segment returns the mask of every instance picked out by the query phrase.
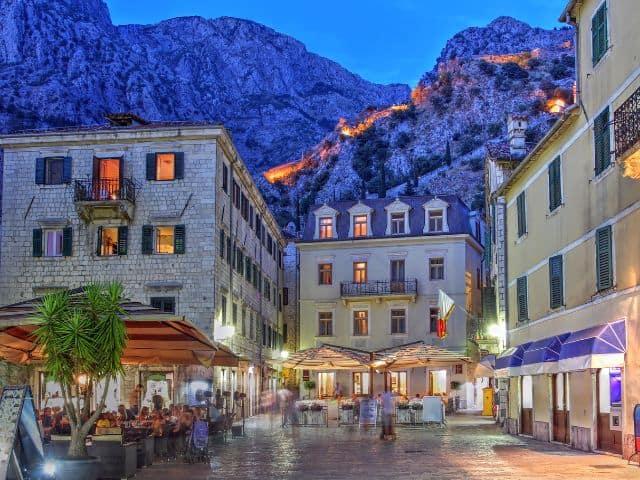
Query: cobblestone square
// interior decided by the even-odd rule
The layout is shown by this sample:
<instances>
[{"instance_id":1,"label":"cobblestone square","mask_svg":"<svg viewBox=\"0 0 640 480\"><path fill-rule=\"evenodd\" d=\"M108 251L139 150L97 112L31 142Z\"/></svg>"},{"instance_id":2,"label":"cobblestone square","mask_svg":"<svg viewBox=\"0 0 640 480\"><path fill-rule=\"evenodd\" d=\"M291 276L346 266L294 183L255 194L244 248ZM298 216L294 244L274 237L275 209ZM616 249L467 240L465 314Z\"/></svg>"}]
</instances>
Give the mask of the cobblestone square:
<instances>
[{"instance_id":1,"label":"cobblestone square","mask_svg":"<svg viewBox=\"0 0 640 480\"><path fill-rule=\"evenodd\" d=\"M140 480L209 479L375 479L398 478L409 480L437 479L478 479L499 478L503 480L554 479L610 479L623 480L640 478L640 468L636 465L627 466L626 462L617 457L575 451L561 445L538 442L525 437L514 437L505 434L489 420L473 416L458 416L449 419L447 427L399 428L397 441L380 441L378 429L363 430L356 427L302 427L281 429L277 420L271 426L267 418L261 417L247 421L245 438L229 438L227 445L213 445L210 465L187 465L179 463L159 464L140 471L135 477Z\"/></svg>"}]
</instances>

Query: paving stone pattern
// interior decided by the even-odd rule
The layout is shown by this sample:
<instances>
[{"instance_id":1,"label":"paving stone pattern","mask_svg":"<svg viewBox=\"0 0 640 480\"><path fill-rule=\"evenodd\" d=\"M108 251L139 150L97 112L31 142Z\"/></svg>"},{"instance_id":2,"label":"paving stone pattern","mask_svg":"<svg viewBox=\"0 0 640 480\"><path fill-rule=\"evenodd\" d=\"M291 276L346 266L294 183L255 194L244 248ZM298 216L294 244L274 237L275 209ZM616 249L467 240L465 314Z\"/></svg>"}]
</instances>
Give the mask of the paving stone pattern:
<instances>
[{"instance_id":1,"label":"paving stone pattern","mask_svg":"<svg viewBox=\"0 0 640 480\"><path fill-rule=\"evenodd\" d=\"M247 421L246 438L230 438L227 445L213 446L210 465L187 465L179 463L158 464L139 472L136 480L210 479L360 479L365 480L395 478L406 480L439 479L485 479L498 478L502 480L557 479L610 479L623 480L640 478L640 467L628 465L618 457L574 451L560 445L539 442L523 437L515 437L504 434L490 421L478 417L460 416L451 419L444 429L433 427L415 429L399 428L397 441L380 441L377 430L364 431L353 427L302 427L281 429L277 421L271 426L265 417Z\"/></svg>"}]
</instances>

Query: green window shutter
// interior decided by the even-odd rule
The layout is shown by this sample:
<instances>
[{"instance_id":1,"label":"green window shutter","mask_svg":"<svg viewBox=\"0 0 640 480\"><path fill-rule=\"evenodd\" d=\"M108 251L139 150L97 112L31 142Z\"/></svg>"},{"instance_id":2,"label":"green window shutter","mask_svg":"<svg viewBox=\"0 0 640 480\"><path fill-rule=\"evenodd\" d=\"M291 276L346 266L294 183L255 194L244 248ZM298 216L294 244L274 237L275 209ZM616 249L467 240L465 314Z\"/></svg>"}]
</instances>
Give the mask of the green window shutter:
<instances>
[{"instance_id":1,"label":"green window shutter","mask_svg":"<svg viewBox=\"0 0 640 480\"><path fill-rule=\"evenodd\" d=\"M597 230L595 235L596 243L596 267L597 289L599 291L605 290L611 288L613 285L613 267L612 248L611 225Z\"/></svg>"},{"instance_id":2,"label":"green window shutter","mask_svg":"<svg viewBox=\"0 0 640 480\"><path fill-rule=\"evenodd\" d=\"M153 254L153 248L154 238L153 240L154 232L154 227L151 225L143 225L142 230L142 254L148 255Z\"/></svg>"},{"instance_id":3,"label":"green window shutter","mask_svg":"<svg viewBox=\"0 0 640 480\"><path fill-rule=\"evenodd\" d=\"M561 168L560 157L556 157L549 165L548 169L549 185L549 211L553 211L561 205Z\"/></svg>"},{"instance_id":4,"label":"green window shutter","mask_svg":"<svg viewBox=\"0 0 640 480\"><path fill-rule=\"evenodd\" d=\"M32 255L34 257L42 257L43 253L43 233L42 229L38 228L39 229L33 229Z\"/></svg>"},{"instance_id":5,"label":"green window shutter","mask_svg":"<svg viewBox=\"0 0 640 480\"><path fill-rule=\"evenodd\" d=\"M517 200L517 219L518 237L520 237L527 233L526 212L525 193L523 192L518 195Z\"/></svg>"},{"instance_id":6,"label":"green window shutter","mask_svg":"<svg viewBox=\"0 0 640 480\"><path fill-rule=\"evenodd\" d=\"M174 179L184 179L184 152L174 152Z\"/></svg>"},{"instance_id":7,"label":"green window shutter","mask_svg":"<svg viewBox=\"0 0 640 480\"><path fill-rule=\"evenodd\" d=\"M64 227L63 230L63 236L62 255L66 257L72 255L72 244L73 242L72 227Z\"/></svg>"},{"instance_id":8,"label":"green window shutter","mask_svg":"<svg viewBox=\"0 0 640 480\"><path fill-rule=\"evenodd\" d=\"M146 180L156 180L156 153L146 153Z\"/></svg>"},{"instance_id":9,"label":"green window shutter","mask_svg":"<svg viewBox=\"0 0 640 480\"><path fill-rule=\"evenodd\" d=\"M118 250L117 248L118 255L127 255L128 247L128 226L119 226L118 229Z\"/></svg>"},{"instance_id":10,"label":"green window shutter","mask_svg":"<svg viewBox=\"0 0 640 480\"><path fill-rule=\"evenodd\" d=\"M219 254L221 258L224 258L225 252L225 234L224 230L220 229L220 239L219 250Z\"/></svg>"},{"instance_id":11,"label":"green window shutter","mask_svg":"<svg viewBox=\"0 0 640 480\"><path fill-rule=\"evenodd\" d=\"M597 116L594 122L594 135L595 157L595 174L598 175L607 168L608 168L611 162L610 143L609 109L608 107Z\"/></svg>"},{"instance_id":12,"label":"green window shutter","mask_svg":"<svg viewBox=\"0 0 640 480\"><path fill-rule=\"evenodd\" d=\"M563 292L563 260L561 255L550 257L549 262L550 296L550 307L553 309L561 307L564 303Z\"/></svg>"},{"instance_id":13,"label":"green window shutter","mask_svg":"<svg viewBox=\"0 0 640 480\"><path fill-rule=\"evenodd\" d=\"M186 230L185 225L176 225L174 228L174 254L185 254L185 238Z\"/></svg>"},{"instance_id":14,"label":"green window shutter","mask_svg":"<svg viewBox=\"0 0 640 480\"><path fill-rule=\"evenodd\" d=\"M594 66L600 58L600 51L598 32L599 31L598 24L598 16L597 14L592 17L592 62Z\"/></svg>"},{"instance_id":15,"label":"green window shutter","mask_svg":"<svg viewBox=\"0 0 640 480\"><path fill-rule=\"evenodd\" d=\"M63 183L69 183L71 182L72 172L72 158L70 157L64 157L63 162Z\"/></svg>"},{"instance_id":16,"label":"green window shutter","mask_svg":"<svg viewBox=\"0 0 640 480\"><path fill-rule=\"evenodd\" d=\"M96 252L96 256L100 256L101 254L101 248L102 234L103 226L102 228L101 226L97 228L97 233Z\"/></svg>"},{"instance_id":17,"label":"green window shutter","mask_svg":"<svg viewBox=\"0 0 640 480\"><path fill-rule=\"evenodd\" d=\"M518 317L518 321L522 322L528 320L528 307L527 278L528 277L524 276L517 279L517 297Z\"/></svg>"},{"instance_id":18,"label":"green window shutter","mask_svg":"<svg viewBox=\"0 0 640 480\"><path fill-rule=\"evenodd\" d=\"M35 184L40 185L44 185L46 180L45 165L45 158L36 158L35 177Z\"/></svg>"},{"instance_id":19,"label":"green window shutter","mask_svg":"<svg viewBox=\"0 0 640 480\"><path fill-rule=\"evenodd\" d=\"M592 19L592 64L595 66L605 54L608 48L608 36L607 15L606 2L600 8L594 15Z\"/></svg>"}]
</instances>

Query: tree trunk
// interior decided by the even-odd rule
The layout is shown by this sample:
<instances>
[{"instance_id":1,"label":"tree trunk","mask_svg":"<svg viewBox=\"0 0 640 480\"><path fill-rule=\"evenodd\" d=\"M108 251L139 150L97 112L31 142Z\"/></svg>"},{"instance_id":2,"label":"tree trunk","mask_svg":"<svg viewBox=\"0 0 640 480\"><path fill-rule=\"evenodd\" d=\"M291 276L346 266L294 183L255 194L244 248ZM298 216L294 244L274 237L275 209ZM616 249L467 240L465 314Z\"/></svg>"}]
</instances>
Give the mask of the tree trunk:
<instances>
[{"instance_id":1,"label":"tree trunk","mask_svg":"<svg viewBox=\"0 0 640 480\"><path fill-rule=\"evenodd\" d=\"M76 458L87 457L88 455L86 444L86 435L83 435L80 428L76 428L72 430L71 439L68 451L68 457Z\"/></svg>"}]
</instances>

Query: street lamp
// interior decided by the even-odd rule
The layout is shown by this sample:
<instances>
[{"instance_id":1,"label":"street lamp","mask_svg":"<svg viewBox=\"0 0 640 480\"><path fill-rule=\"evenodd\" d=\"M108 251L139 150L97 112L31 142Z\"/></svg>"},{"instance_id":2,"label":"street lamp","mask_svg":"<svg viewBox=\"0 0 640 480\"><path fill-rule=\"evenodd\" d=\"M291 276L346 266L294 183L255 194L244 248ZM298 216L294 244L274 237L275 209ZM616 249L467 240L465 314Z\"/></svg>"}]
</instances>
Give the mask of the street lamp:
<instances>
[{"instance_id":1,"label":"street lamp","mask_svg":"<svg viewBox=\"0 0 640 480\"><path fill-rule=\"evenodd\" d=\"M283 350L280 352L280 356L282 360L286 360L289 356L289 352L285 350Z\"/></svg>"}]
</instances>

